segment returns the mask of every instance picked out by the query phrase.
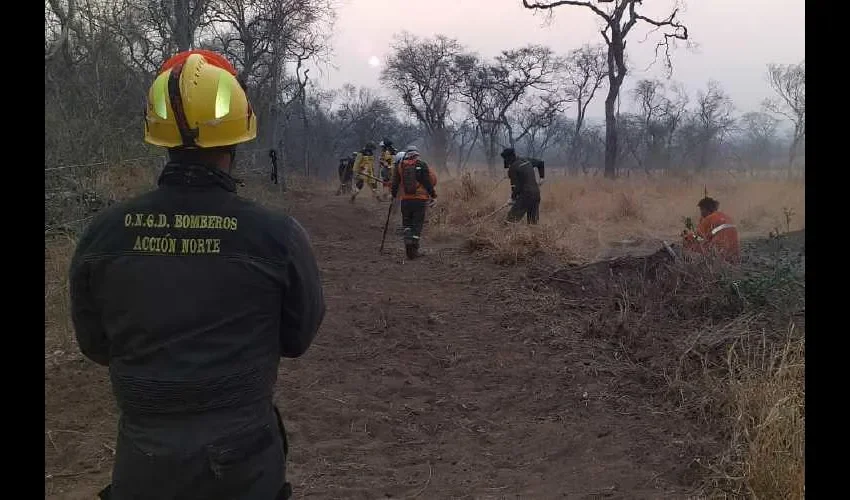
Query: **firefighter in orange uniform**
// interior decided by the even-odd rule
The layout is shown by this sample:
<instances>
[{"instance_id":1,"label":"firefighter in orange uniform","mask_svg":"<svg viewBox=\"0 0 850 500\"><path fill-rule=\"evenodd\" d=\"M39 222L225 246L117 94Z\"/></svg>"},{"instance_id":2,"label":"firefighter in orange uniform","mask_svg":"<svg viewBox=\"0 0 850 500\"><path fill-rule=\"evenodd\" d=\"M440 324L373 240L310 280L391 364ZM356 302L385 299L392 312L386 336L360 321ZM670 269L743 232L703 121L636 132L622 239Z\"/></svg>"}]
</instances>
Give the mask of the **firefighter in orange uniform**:
<instances>
[{"instance_id":1,"label":"firefighter in orange uniform","mask_svg":"<svg viewBox=\"0 0 850 500\"><path fill-rule=\"evenodd\" d=\"M684 250L702 255L717 254L729 262L737 264L740 260L740 248L738 231L731 218L718 210L719 202L713 198L707 197L699 201L698 205L701 214L701 218L695 232L689 230L683 233L683 246Z\"/></svg>"},{"instance_id":2,"label":"firefighter in orange uniform","mask_svg":"<svg viewBox=\"0 0 850 500\"><path fill-rule=\"evenodd\" d=\"M403 159L394 170L392 180L392 190L393 204L399 195L404 229L404 240L407 257L414 260L419 254L419 247L422 229L424 225L427 207L434 207L437 195L435 189L437 178L435 174L421 158L418 149L414 146L409 146Z\"/></svg>"}]
</instances>

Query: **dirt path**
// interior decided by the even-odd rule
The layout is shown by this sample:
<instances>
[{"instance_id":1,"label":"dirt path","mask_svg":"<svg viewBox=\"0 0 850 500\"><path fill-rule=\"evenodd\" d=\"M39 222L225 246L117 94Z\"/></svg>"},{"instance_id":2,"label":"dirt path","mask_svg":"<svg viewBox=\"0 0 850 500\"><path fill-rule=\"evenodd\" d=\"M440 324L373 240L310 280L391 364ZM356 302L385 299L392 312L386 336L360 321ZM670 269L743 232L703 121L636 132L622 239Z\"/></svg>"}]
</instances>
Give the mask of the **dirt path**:
<instances>
[{"instance_id":1,"label":"dirt path","mask_svg":"<svg viewBox=\"0 0 850 500\"><path fill-rule=\"evenodd\" d=\"M449 246L414 262L405 262L398 237L388 235L389 255L378 257L382 217L387 207L363 196L353 208L343 197L316 197L287 207L310 232L323 271L328 312L318 339L305 358L283 362L277 395L290 435L292 451L289 469L297 498L381 499L386 498L686 498L689 458L680 444L688 426L654 409L650 397L636 386L641 370L609 369L618 352L610 346L580 337L582 317L553 292L534 284L525 268L500 268ZM46 473L62 474L46 481L49 498L87 498L108 480L116 417L104 370L82 361L46 367L46 430Z\"/></svg>"}]
</instances>

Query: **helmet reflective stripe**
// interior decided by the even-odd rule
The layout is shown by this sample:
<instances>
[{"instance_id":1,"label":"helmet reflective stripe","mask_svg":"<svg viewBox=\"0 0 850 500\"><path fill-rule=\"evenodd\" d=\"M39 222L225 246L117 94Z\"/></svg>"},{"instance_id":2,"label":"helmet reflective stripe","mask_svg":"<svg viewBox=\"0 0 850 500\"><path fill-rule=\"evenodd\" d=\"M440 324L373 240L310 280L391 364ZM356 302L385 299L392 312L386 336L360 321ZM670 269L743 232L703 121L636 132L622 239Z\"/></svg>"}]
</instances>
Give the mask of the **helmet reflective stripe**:
<instances>
[{"instance_id":1,"label":"helmet reflective stripe","mask_svg":"<svg viewBox=\"0 0 850 500\"><path fill-rule=\"evenodd\" d=\"M166 96L167 83L170 75L170 71L159 75L154 82L153 87L153 94L154 100L153 105L156 115L163 119L168 119Z\"/></svg>"},{"instance_id":2,"label":"helmet reflective stripe","mask_svg":"<svg viewBox=\"0 0 850 500\"><path fill-rule=\"evenodd\" d=\"M734 228L736 227L732 224L726 223L718 226L711 230L710 234L713 236L725 229Z\"/></svg>"},{"instance_id":3,"label":"helmet reflective stripe","mask_svg":"<svg viewBox=\"0 0 850 500\"><path fill-rule=\"evenodd\" d=\"M214 115L216 119L226 116L230 112L231 91L231 87L222 73L219 77L215 102L215 113Z\"/></svg>"}]
</instances>

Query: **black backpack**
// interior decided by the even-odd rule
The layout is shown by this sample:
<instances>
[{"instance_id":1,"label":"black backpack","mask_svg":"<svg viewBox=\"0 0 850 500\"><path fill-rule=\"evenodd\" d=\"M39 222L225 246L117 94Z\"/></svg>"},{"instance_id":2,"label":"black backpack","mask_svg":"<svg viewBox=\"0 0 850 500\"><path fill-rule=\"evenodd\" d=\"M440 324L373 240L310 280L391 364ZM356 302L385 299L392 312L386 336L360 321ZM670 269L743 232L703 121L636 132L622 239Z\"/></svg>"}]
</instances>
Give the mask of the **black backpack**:
<instances>
[{"instance_id":1,"label":"black backpack","mask_svg":"<svg viewBox=\"0 0 850 500\"><path fill-rule=\"evenodd\" d=\"M401 171L401 182L405 193L409 195L415 194L420 183L421 174L423 173L421 162L417 159L411 159L409 160L404 160L399 167Z\"/></svg>"}]
</instances>

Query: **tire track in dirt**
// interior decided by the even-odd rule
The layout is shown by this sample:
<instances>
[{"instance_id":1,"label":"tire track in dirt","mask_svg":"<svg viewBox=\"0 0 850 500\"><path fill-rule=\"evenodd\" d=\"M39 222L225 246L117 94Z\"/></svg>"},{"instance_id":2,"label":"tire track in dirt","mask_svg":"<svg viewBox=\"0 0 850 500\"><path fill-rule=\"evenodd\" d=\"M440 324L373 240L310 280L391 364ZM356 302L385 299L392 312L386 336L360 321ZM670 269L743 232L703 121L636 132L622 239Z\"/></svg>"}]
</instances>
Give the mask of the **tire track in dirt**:
<instances>
[{"instance_id":1,"label":"tire track in dirt","mask_svg":"<svg viewBox=\"0 0 850 500\"><path fill-rule=\"evenodd\" d=\"M582 313L570 310L558 295L533 283L526 267L500 268L450 245L419 260L405 262L399 238L389 231L386 256L377 255L387 206L362 197L353 207L345 197L319 196L287 203L286 209L309 231L323 274L328 312L316 342L303 358L283 361L275 395L289 432L291 451L288 472L297 498L375 499L380 498L646 498L687 498L687 458L677 444L690 429L683 423L653 409L653 401L619 370L611 370L612 349L580 336ZM45 366L45 433L46 471L60 474L45 480L48 498L90 498L109 481L116 414L105 369L81 360Z\"/></svg>"}]
</instances>

